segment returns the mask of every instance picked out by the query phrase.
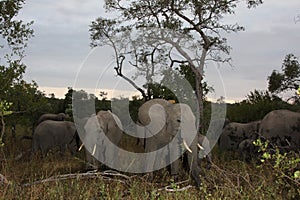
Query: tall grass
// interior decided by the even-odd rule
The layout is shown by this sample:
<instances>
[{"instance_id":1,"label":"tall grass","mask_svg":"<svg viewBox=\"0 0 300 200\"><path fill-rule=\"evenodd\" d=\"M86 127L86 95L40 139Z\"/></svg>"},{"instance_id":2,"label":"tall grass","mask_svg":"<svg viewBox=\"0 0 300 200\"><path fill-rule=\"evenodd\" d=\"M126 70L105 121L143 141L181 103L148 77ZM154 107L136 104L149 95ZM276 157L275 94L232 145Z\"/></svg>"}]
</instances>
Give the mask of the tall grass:
<instances>
[{"instance_id":1,"label":"tall grass","mask_svg":"<svg viewBox=\"0 0 300 200\"><path fill-rule=\"evenodd\" d=\"M203 164L201 173L202 185L198 188L192 187L182 191L176 190L194 183L190 180L180 185L176 185L177 181L171 178L165 169L155 173L155 179L151 182L147 180L147 175L135 174L125 174L130 178L123 178L120 176L98 176L82 178L78 177L61 180L57 180L41 183L37 183L36 181L58 176L64 174L82 173L84 169L83 154L79 154L75 157L68 153L63 158L54 152L42 159L38 156L31 158L28 152L19 160L12 159L21 152L30 148L30 142L26 141L15 141L7 139L5 147L0 149L0 174L4 175L9 181L9 184L4 185L0 185L0 199L110 199L191 199L189 200L198 199L299 199L300 195L300 190L297 185L293 185L286 187L280 183L281 179L276 174L272 165L259 164L255 161L248 163L232 158L230 154L225 154L215 153L213 157L213 166L209 169ZM178 181L188 180L189 176L182 171Z\"/></svg>"}]
</instances>

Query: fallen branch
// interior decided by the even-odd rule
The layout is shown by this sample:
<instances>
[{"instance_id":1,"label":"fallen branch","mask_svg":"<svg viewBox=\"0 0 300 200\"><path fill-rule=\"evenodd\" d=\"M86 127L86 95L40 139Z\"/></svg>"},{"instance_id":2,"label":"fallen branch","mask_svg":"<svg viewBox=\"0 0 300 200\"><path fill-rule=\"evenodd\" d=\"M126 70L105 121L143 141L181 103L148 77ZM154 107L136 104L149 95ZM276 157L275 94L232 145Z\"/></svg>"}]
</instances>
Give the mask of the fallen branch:
<instances>
[{"instance_id":1,"label":"fallen branch","mask_svg":"<svg viewBox=\"0 0 300 200\"><path fill-rule=\"evenodd\" d=\"M160 188L154 191L155 192L162 191L173 192L177 192L184 191L188 189L193 188L193 186L189 185L179 188L179 184L180 185L184 183L189 182L189 180L184 180L186 181L177 182L173 184L165 186L166 187Z\"/></svg>"},{"instance_id":2,"label":"fallen branch","mask_svg":"<svg viewBox=\"0 0 300 200\"><path fill-rule=\"evenodd\" d=\"M32 183L28 183L21 185L24 187L33 186L31 185L41 184L49 182L65 180L72 179L80 179L93 178L97 178L101 177L107 180L115 181L123 183L125 183L125 181L108 177L106 176L118 176L126 179L130 179L131 177L119 173L111 170L110 170L102 172L92 171L91 171L84 173L65 174L61 175L53 176L46 179L36 181Z\"/></svg>"}]
</instances>

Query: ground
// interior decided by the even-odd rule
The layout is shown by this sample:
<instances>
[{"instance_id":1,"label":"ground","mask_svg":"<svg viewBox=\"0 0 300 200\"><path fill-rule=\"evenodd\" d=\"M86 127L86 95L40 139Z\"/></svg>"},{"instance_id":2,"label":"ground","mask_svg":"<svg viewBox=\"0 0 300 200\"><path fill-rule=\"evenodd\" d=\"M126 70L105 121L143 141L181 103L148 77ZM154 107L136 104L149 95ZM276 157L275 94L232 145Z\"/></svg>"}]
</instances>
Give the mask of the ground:
<instances>
[{"instance_id":1,"label":"ground","mask_svg":"<svg viewBox=\"0 0 300 200\"><path fill-rule=\"evenodd\" d=\"M103 170L93 174L85 174L83 151L74 156L69 153L62 157L54 151L43 159L38 155L30 157L30 149L31 141L27 140L19 140L20 136L23 132L15 140L8 135L6 138L4 147L0 148L0 172L10 183L0 185L0 199L192 199L299 199L300 191L297 180L292 180L291 178L281 177L271 163L258 163L257 159L247 163L236 158L239 157L231 153L218 152L217 146L213 154L213 165L209 170L203 162L201 175L202 183L201 187L197 188L193 186L193 182L189 179L187 174L182 173L178 180L173 180L165 170L156 173L154 180L150 182L145 174L110 174L105 174ZM130 142L130 138L121 142L123 146ZM181 184L176 183L181 181L185 181Z\"/></svg>"}]
</instances>

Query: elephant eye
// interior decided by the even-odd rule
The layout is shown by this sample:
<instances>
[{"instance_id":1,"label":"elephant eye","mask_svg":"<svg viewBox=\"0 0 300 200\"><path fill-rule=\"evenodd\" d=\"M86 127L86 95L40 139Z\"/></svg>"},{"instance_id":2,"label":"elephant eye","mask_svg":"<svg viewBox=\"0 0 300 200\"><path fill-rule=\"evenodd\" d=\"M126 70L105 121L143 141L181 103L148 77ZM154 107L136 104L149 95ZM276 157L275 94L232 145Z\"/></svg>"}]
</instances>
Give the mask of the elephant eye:
<instances>
[{"instance_id":1,"label":"elephant eye","mask_svg":"<svg viewBox=\"0 0 300 200\"><path fill-rule=\"evenodd\" d=\"M182 121L180 119L176 119L178 120L176 121L180 123Z\"/></svg>"}]
</instances>

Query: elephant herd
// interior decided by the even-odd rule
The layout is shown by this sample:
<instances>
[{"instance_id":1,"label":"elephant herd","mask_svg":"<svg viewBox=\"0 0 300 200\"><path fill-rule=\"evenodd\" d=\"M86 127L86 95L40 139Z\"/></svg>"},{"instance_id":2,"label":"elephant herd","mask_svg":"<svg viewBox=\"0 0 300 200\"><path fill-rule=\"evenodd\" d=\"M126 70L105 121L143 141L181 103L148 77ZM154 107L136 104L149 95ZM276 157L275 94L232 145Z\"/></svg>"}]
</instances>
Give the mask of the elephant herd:
<instances>
[{"instance_id":1,"label":"elephant herd","mask_svg":"<svg viewBox=\"0 0 300 200\"><path fill-rule=\"evenodd\" d=\"M268 113L262 120L246 123L240 123L232 122L226 125L223 129L222 135L219 140L219 148L222 150L227 150L236 151L242 154L248 158L254 157L258 149L253 143L256 139L260 139L264 141L268 140L273 146L277 146L280 150L287 151L300 151L300 113L282 109L283 110L275 110Z\"/></svg>"},{"instance_id":2,"label":"elephant herd","mask_svg":"<svg viewBox=\"0 0 300 200\"><path fill-rule=\"evenodd\" d=\"M190 174L198 187L200 184L200 158L206 157L210 164L211 158L211 147L207 138L197 132L196 123L196 119L190 107L186 104L179 103L175 104L162 99L153 99L143 104L138 111L138 121L136 125L137 134L142 137L139 139L144 148L144 153L151 153L152 157L147 157L145 161L146 165L145 172L151 172L161 168L160 166L166 166L170 163L170 174L175 176L179 174L180 157L186 154ZM89 167L98 168L104 163L112 167L114 162L118 162L119 152L116 148L111 148L107 143L118 146L124 134L121 122L117 116L109 111L100 111L84 120L84 136L78 134L75 124L69 121L64 121L66 115L60 114L48 114L41 116L35 129L33 137L32 150L34 152L41 150L43 156L45 156L49 150L55 147L59 147L61 155L65 153L66 147L70 149L72 153L85 147L85 159ZM299 149L300 145L300 113L284 110L277 110L269 113L260 121L251 122L246 124L231 122L224 127L218 142L220 150L235 150L245 152L250 152L254 149L252 142L257 138L262 137L269 140L286 149ZM153 173L150 173L150 179Z\"/></svg>"}]
</instances>

